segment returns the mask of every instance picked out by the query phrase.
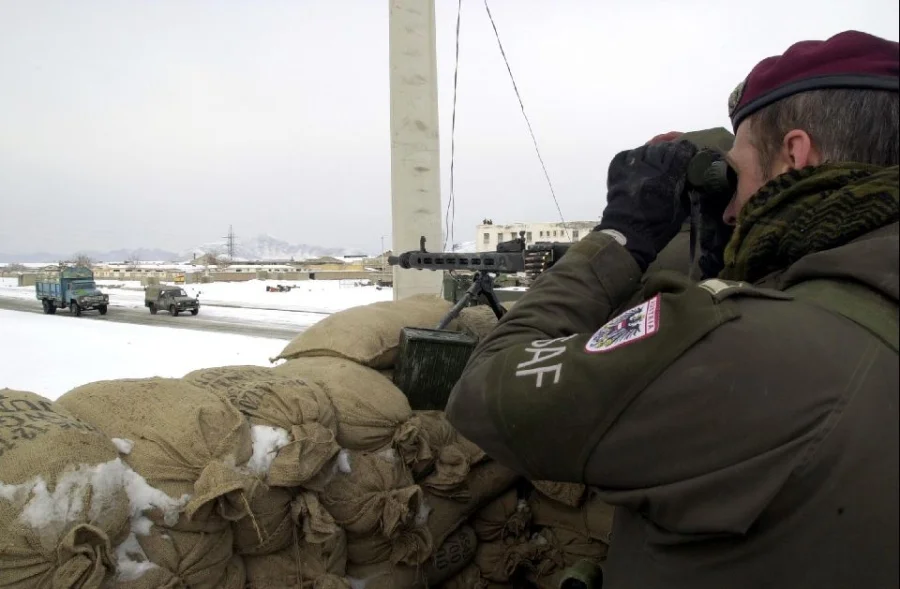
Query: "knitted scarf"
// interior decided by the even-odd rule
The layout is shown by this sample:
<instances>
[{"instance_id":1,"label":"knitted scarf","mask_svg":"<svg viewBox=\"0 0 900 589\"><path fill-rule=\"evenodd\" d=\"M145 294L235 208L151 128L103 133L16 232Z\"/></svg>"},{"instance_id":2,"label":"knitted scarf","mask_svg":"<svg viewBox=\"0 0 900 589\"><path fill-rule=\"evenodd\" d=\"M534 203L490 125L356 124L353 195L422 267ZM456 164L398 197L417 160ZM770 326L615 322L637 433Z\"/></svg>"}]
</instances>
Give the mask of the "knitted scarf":
<instances>
[{"instance_id":1,"label":"knitted scarf","mask_svg":"<svg viewBox=\"0 0 900 589\"><path fill-rule=\"evenodd\" d=\"M786 268L806 255L838 247L879 228L898 221L900 217L900 199L898 195L898 166L884 167L853 163L829 164L790 171L775 178L761 188L742 209L735 230L725 250L725 267L719 275L722 279L755 282L771 273Z\"/></svg>"}]
</instances>

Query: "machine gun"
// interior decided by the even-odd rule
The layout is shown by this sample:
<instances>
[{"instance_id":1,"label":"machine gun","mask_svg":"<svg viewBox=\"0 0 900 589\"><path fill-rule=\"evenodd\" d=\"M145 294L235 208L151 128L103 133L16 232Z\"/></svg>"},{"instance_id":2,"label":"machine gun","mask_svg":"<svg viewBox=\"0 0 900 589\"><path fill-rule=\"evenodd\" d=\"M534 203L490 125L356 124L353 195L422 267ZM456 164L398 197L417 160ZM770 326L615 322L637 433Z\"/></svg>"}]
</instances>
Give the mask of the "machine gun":
<instances>
[{"instance_id":1,"label":"machine gun","mask_svg":"<svg viewBox=\"0 0 900 589\"><path fill-rule=\"evenodd\" d=\"M555 263L571 244L565 243L538 242L530 246L526 245L525 231L521 231L518 238L499 243L496 251L476 253L428 252L425 248L426 240L424 236L420 236L420 250L401 253L399 256L389 256L388 263L406 269L441 271L470 271L474 272L471 286L439 324L437 329L443 329L472 301L483 296L499 320L505 313L505 309L500 305L494 292L494 275L524 273L532 280Z\"/></svg>"}]
</instances>

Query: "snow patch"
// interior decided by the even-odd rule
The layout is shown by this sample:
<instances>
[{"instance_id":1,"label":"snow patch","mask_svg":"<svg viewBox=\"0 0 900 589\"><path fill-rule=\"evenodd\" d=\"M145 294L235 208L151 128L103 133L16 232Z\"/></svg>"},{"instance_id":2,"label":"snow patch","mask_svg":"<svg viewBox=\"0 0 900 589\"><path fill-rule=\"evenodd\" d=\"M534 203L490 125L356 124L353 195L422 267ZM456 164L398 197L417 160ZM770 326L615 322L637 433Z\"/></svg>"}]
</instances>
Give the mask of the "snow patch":
<instances>
[{"instance_id":1,"label":"snow patch","mask_svg":"<svg viewBox=\"0 0 900 589\"><path fill-rule=\"evenodd\" d=\"M134 444L133 440L118 438L112 438L112 441L115 446L120 454L126 455L130 454L133 448Z\"/></svg>"},{"instance_id":2,"label":"snow patch","mask_svg":"<svg viewBox=\"0 0 900 589\"><path fill-rule=\"evenodd\" d=\"M150 562L142 548L138 542L135 532L133 530L126 539L126 540L116 547L117 567L117 580L122 581L133 581L139 579L147 572L158 567L155 563Z\"/></svg>"},{"instance_id":3,"label":"snow patch","mask_svg":"<svg viewBox=\"0 0 900 589\"><path fill-rule=\"evenodd\" d=\"M289 434L284 428L260 425L252 425L251 430L252 445L253 453L245 468L259 476L264 477L269 471L272 462L280 449L288 445L292 441Z\"/></svg>"},{"instance_id":4,"label":"snow patch","mask_svg":"<svg viewBox=\"0 0 900 589\"><path fill-rule=\"evenodd\" d=\"M336 465L337 471L343 474L351 474L352 470L350 460L350 456L349 451L345 449L341 449L338 454L336 460Z\"/></svg>"}]
</instances>

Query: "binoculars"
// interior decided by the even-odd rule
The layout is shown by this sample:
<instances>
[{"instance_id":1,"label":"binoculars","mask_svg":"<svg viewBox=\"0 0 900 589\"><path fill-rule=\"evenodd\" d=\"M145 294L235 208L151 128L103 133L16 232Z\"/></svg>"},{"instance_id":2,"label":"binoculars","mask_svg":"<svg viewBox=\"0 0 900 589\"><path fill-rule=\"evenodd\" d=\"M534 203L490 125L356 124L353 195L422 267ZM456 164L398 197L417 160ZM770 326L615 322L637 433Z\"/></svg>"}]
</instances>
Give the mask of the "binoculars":
<instances>
[{"instance_id":1,"label":"binoculars","mask_svg":"<svg viewBox=\"0 0 900 589\"><path fill-rule=\"evenodd\" d=\"M687 184L693 189L703 193L709 197L719 197L729 200L736 190L737 184L737 175L735 171L719 153L710 149L701 149L690 161L687 172Z\"/></svg>"}]
</instances>

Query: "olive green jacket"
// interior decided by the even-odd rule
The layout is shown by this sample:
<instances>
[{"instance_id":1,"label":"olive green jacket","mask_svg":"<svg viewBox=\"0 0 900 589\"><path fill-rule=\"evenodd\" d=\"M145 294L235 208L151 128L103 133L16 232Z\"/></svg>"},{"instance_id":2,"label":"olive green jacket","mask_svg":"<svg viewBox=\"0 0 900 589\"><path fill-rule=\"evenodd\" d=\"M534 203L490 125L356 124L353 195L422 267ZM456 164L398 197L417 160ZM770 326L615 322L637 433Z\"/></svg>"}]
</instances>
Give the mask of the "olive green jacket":
<instances>
[{"instance_id":1,"label":"olive green jacket","mask_svg":"<svg viewBox=\"0 0 900 589\"><path fill-rule=\"evenodd\" d=\"M606 235L595 232L580 242L539 279L478 346L448 402L447 415L457 429L496 459L532 479L581 482L598 488L603 499L618 508L604 587L652 589L898 587L898 492L898 393L900 382L897 352L857 324L782 291L795 282L819 278L854 280L876 294L896 321L900 261L897 223L838 248L806 256L766 283L770 288L713 280L698 284L675 272L654 272L644 280L629 253ZM640 304L613 318L640 288Z\"/></svg>"}]
</instances>

